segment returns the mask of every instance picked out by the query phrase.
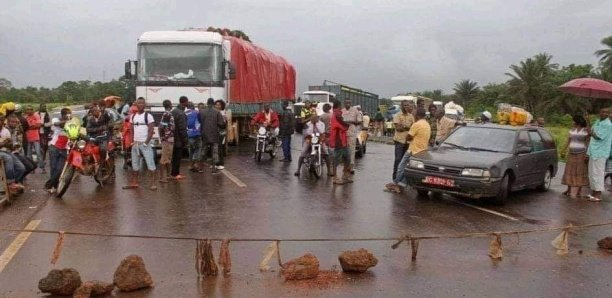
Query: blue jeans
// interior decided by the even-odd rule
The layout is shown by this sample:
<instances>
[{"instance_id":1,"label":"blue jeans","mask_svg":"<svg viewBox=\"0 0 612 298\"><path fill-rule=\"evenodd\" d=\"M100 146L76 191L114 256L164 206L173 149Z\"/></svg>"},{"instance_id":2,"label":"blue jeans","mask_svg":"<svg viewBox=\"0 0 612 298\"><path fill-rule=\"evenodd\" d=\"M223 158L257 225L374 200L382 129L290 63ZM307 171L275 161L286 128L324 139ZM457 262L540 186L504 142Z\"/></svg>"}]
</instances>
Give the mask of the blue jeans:
<instances>
[{"instance_id":1,"label":"blue jeans","mask_svg":"<svg viewBox=\"0 0 612 298\"><path fill-rule=\"evenodd\" d=\"M202 146L202 138L199 136L195 136L197 137L192 137L188 139L188 143L189 159L192 161L200 161L202 153L201 154Z\"/></svg>"},{"instance_id":2,"label":"blue jeans","mask_svg":"<svg viewBox=\"0 0 612 298\"><path fill-rule=\"evenodd\" d=\"M48 188L53 188L57 187L63 168L66 162L67 156L67 150L61 150L53 145L49 145L49 151L50 173L50 179L46 182L45 187Z\"/></svg>"},{"instance_id":3,"label":"blue jeans","mask_svg":"<svg viewBox=\"0 0 612 298\"><path fill-rule=\"evenodd\" d=\"M406 152L402 158L398 165L395 179L392 181L396 184L397 184L401 185L405 187L406 186L405 173L405 169L410 159L411 156L412 155Z\"/></svg>"},{"instance_id":4,"label":"blue jeans","mask_svg":"<svg viewBox=\"0 0 612 298\"><path fill-rule=\"evenodd\" d=\"M26 171L24 164L13 154L5 151L0 151L0 158L4 160L5 170L7 180L16 182L20 182L22 181Z\"/></svg>"},{"instance_id":5,"label":"blue jeans","mask_svg":"<svg viewBox=\"0 0 612 298\"><path fill-rule=\"evenodd\" d=\"M287 135L289 136L282 136L281 142L282 140L282 146L283 154L285 159L290 161L292 160L291 153L291 143L292 135Z\"/></svg>"},{"instance_id":6,"label":"blue jeans","mask_svg":"<svg viewBox=\"0 0 612 298\"><path fill-rule=\"evenodd\" d=\"M35 153L37 157L37 161L39 169L44 169L45 166L44 161L42 154L41 146L39 141L34 141L36 142L29 142L28 144L27 153L26 153L29 158L33 160L33 153Z\"/></svg>"},{"instance_id":7,"label":"blue jeans","mask_svg":"<svg viewBox=\"0 0 612 298\"><path fill-rule=\"evenodd\" d=\"M392 177L394 181L396 178L398 167L399 164L406 152L407 148L406 144L403 144L396 141L394 141L395 152L395 156L393 168L393 173Z\"/></svg>"}]
</instances>

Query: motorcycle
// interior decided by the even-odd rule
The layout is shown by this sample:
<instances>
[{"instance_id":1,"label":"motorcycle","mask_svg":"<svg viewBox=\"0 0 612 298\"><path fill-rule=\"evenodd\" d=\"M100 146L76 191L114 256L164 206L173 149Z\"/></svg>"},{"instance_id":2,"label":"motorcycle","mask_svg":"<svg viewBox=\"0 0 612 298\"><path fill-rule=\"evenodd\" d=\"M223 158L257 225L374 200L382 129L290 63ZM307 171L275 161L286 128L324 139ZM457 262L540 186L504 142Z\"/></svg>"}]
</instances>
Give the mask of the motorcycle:
<instances>
[{"instance_id":1,"label":"motorcycle","mask_svg":"<svg viewBox=\"0 0 612 298\"><path fill-rule=\"evenodd\" d=\"M260 126L257 132L256 141L255 154L255 158L257 162L261 162L261 157L263 153L269 153L272 160L276 155L277 144L272 135L271 131L264 126Z\"/></svg>"},{"instance_id":2,"label":"motorcycle","mask_svg":"<svg viewBox=\"0 0 612 298\"><path fill-rule=\"evenodd\" d=\"M61 198L67 190L74 178L76 173L85 176L92 176L97 183L102 186L114 176L115 165L114 164L114 152L118 149L117 140L106 140L106 135L101 137L93 138L84 137L70 140L68 155L63 169L59 179L56 197ZM103 141L107 141L107 153L101 163L99 144Z\"/></svg>"},{"instance_id":3,"label":"motorcycle","mask_svg":"<svg viewBox=\"0 0 612 298\"><path fill-rule=\"evenodd\" d=\"M305 168L318 179L322 176L322 162L323 164L322 155L322 151L321 136L319 133L315 133L312 137L310 143L311 141L311 154L304 158L304 168Z\"/></svg>"}]
</instances>

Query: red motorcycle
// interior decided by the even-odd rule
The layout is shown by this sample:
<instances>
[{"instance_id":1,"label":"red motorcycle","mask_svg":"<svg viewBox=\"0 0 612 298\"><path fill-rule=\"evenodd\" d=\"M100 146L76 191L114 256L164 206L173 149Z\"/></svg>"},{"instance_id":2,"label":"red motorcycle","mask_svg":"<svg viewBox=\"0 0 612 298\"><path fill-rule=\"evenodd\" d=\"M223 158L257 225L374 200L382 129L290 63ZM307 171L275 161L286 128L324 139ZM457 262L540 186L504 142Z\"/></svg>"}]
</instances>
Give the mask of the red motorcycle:
<instances>
[{"instance_id":1,"label":"red motorcycle","mask_svg":"<svg viewBox=\"0 0 612 298\"><path fill-rule=\"evenodd\" d=\"M93 176L97 183L102 186L114 176L115 167L114 160L114 154L118 147L115 140L106 140L106 136L95 138L87 138L87 140L82 138L77 141L71 141L69 144L68 156L59 180L56 197L61 198L66 191L77 173L84 176ZM101 159L99 144L103 141L108 142L107 147L107 153L105 157Z\"/></svg>"}]
</instances>

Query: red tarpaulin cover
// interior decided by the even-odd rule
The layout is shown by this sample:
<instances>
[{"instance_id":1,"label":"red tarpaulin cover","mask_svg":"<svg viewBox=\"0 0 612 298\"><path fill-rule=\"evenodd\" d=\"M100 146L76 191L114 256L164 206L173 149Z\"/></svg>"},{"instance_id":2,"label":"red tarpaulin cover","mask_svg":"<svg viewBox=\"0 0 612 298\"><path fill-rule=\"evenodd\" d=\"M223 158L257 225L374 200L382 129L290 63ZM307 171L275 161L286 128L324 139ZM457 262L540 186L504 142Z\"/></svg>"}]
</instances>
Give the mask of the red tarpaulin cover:
<instances>
[{"instance_id":1,"label":"red tarpaulin cover","mask_svg":"<svg viewBox=\"0 0 612 298\"><path fill-rule=\"evenodd\" d=\"M236 69L236 79L230 81L230 102L235 103L256 103L271 102L283 99L294 99L296 86L296 73L294 67L283 58L242 39L227 36L223 38L230 40L231 46L231 59Z\"/></svg>"}]
</instances>

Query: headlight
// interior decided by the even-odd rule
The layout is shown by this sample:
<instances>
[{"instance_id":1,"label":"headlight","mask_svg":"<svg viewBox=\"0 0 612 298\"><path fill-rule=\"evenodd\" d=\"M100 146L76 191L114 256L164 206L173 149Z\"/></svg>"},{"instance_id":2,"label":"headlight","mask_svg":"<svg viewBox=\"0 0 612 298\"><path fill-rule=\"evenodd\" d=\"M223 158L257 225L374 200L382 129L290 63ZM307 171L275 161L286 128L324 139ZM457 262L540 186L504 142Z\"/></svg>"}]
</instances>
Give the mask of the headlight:
<instances>
[{"instance_id":1,"label":"headlight","mask_svg":"<svg viewBox=\"0 0 612 298\"><path fill-rule=\"evenodd\" d=\"M312 143L314 144L318 143L319 139L316 135L315 137L312 138Z\"/></svg>"},{"instance_id":2,"label":"headlight","mask_svg":"<svg viewBox=\"0 0 612 298\"><path fill-rule=\"evenodd\" d=\"M478 169L466 168L462 170L462 174L463 176L482 177L488 178L491 176L489 170Z\"/></svg>"},{"instance_id":3,"label":"headlight","mask_svg":"<svg viewBox=\"0 0 612 298\"><path fill-rule=\"evenodd\" d=\"M77 143L77 147L79 150L83 150L84 149L86 145L86 141L82 140L79 140Z\"/></svg>"},{"instance_id":4,"label":"headlight","mask_svg":"<svg viewBox=\"0 0 612 298\"><path fill-rule=\"evenodd\" d=\"M258 131L258 134L261 135L265 135L266 133L266 128L264 127L260 127Z\"/></svg>"},{"instance_id":5,"label":"headlight","mask_svg":"<svg viewBox=\"0 0 612 298\"><path fill-rule=\"evenodd\" d=\"M412 160L410 160L409 163L409 165L411 168L424 169L424 163L420 161Z\"/></svg>"}]
</instances>

